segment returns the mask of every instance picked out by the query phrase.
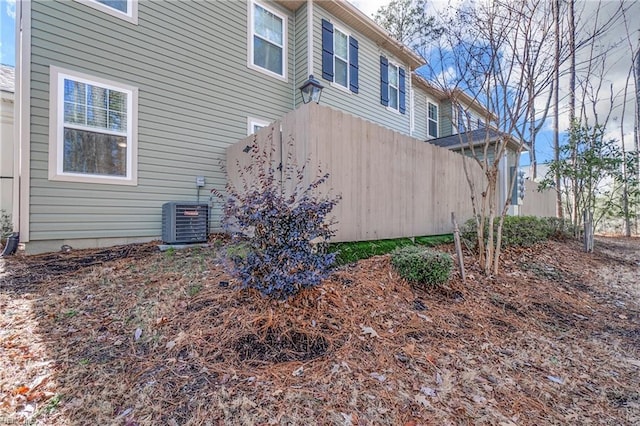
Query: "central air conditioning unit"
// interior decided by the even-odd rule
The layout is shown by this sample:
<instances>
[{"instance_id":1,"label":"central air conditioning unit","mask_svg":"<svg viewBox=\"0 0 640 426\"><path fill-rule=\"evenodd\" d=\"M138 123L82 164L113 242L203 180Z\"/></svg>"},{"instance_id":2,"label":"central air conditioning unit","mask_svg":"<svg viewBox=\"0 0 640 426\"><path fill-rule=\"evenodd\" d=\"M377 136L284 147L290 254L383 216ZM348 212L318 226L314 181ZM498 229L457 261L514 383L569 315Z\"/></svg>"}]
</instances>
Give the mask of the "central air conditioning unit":
<instances>
[{"instance_id":1,"label":"central air conditioning unit","mask_svg":"<svg viewBox=\"0 0 640 426\"><path fill-rule=\"evenodd\" d=\"M162 239L165 244L185 244L206 242L208 238L209 224L209 208L207 204L192 202L168 202L162 205Z\"/></svg>"}]
</instances>

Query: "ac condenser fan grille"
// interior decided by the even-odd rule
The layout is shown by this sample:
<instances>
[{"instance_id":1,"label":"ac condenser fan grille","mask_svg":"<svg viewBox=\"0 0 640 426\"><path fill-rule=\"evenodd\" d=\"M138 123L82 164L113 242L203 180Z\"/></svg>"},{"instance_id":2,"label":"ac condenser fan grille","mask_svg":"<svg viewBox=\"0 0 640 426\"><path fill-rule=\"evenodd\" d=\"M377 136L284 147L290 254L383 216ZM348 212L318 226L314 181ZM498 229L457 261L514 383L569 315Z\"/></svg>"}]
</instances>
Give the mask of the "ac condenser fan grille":
<instances>
[{"instance_id":1,"label":"ac condenser fan grille","mask_svg":"<svg viewBox=\"0 0 640 426\"><path fill-rule=\"evenodd\" d=\"M208 237L209 211L208 205L204 204L184 202L168 202L163 205L162 223L163 229L162 238L164 243L171 244L186 244L191 243L206 242Z\"/></svg>"}]
</instances>

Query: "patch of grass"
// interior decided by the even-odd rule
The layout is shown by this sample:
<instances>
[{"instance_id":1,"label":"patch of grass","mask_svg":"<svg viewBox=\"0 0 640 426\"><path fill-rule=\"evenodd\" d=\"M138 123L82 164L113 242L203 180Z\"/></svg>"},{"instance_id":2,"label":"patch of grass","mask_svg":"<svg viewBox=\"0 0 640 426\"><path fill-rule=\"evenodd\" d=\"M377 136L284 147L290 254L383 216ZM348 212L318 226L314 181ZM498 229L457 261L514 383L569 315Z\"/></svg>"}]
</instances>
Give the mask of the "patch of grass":
<instances>
[{"instance_id":1,"label":"patch of grass","mask_svg":"<svg viewBox=\"0 0 640 426\"><path fill-rule=\"evenodd\" d=\"M61 399L60 395L54 395L47 403L43 409L46 414L50 414L55 411L59 407Z\"/></svg>"},{"instance_id":2,"label":"patch of grass","mask_svg":"<svg viewBox=\"0 0 640 426\"><path fill-rule=\"evenodd\" d=\"M337 253L336 260L336 265L344 265L375 256L389 253L400 247L415 245L420 245L430 247L453 242L453 234L447 234L443 235L415 237L415 242L408 238L388 239L382 240L351 242L345 242L330 244L328 252Z\"/></svg>"},{"instance_id":3,"label":"patch of grass","mask_svg":"<svg viewBox=\"0 0 640 426\"><path fill-rule=\"evenodd\" d=\"M56 394L46 402L46 404L36 411L32 417L24 424L29 425L35 425L38 423L37 420L40 416L44 414L49 415L56 411L59 408L61 400L61 395Z\"/></svg>"},{"instance_id":4,"label":"patch of grass","mask_svg":"<svg viewBox=\"0 0 640 426\"><path fill-rule=\"evenodd\" d=\"M202 289L202 285L200 284L193 284L195 285L191 285L187 288L187 292L189 296L189 297L193 297L199 293Z\"/></svg>"},{"instance_id":5,"label":"patch of grass","mask_svg":"<svg viewBox=\"0 0 640 426\"><path fill-rule=\"evenodd\" d=\"M415 239L415 243L423 246L432 247L444 244L454 243L454 238L453 234L445 234L443 235L428 236L416 237Z\"/></svg>"},{"instance_id":6,"label":"patch of grass","mask_svg":"<svg viewBox=\"0 0 640 426\"><path fill-rule=\"evenodd\" d=\"M78 315L78 311L74 309L68 309L64 314L65 318L72 318Z\"/></svg>"}]
</instances>

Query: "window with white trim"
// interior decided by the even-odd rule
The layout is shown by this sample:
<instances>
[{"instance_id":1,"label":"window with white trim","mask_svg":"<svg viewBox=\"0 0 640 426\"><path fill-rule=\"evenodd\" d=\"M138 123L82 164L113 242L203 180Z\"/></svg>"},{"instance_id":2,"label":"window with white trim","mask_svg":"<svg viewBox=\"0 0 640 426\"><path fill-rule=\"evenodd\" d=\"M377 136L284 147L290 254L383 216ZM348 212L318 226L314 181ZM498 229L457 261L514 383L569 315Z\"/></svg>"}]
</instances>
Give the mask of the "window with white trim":
<instances>
[{"instance_id":1,"label":"window with white trim","mask_svg":"<svg viewBox=\"0 0 640 426\"><path fill-rule=\"evenodd\" d=\"M138 22L138 0L78 0L85 4L96 9L111 15L128 21L137 24Z\"/></svg>"},{"instance_id":2,"label":"window with white trim","mask_svg":"<svg viewBox=\"0 0 640 426\"><path fill-rule=\"evenodd\" d=\"M55 180L136 185L137 177L136 166L137 154L137 104L138 88L51 66L50 90L50 153L49 178Z\"/></svg>"},{"instance_id":3,"label":"window with white trim","mask_svg":"<svg viewBox=\"0 0 640 426\"><path fill-rule=\"evenodd\" d=\"M415 129L415 97L414 88L410 89L410 97L409 104L410 112L409 110L410 124L410 132L413 132Z\"/></svg>"},{"instance_id":4,"label":"window with white trim","mask_svg":"<svg viewBox=\"0 0 640 426\"><path fill-rule=\"evenodd\" d=\"M286 24L287 20L286 16L257 2L251 2L249 9L250 40L249 43L249 65L251 67L286 80L287 35Z\"/></svg>"},{"instance_id":5,"label":"window with white trim","mask_svg":"<svg viewBox=\"0 0 640 426\"><path fill-rule=\"evenodd\" d=\"M399 108L399 67L389 61L388 70L389 99L388 106L393 109L398 110Z\"/></svg>"},{"instance_id":6,"label":"window with white trim","mask_svg":"<svg viewBox=\"0 0 640 426\"><path fill-rule=\"evenodd\" d=\"M262 128L269 126L271 123L270 121L248 117L247 122L248 123L247 130L247 134L250 135L255 133Z\"/></svg>"},{"instance_id":7,"label":"window with white trim","mask_svg":"<svg viewBox=\"0 0 640 426\"><path fill-rule=\"evenodd\" d=\"M349 63L348 59L349 43L349 38L347 34L334 27L334 82L339 85L348 88L349 82Z\"/></svg>"},{"instance_id":8,"label":"window with white trim","mask_svg":"<svg viewBox=\"0 0 640 426\"><path fill-rule=\"evenodd\" d=\"M435 103L428 102L428 134L430 137L437 138L438 136L438 107Z\"/></svg>"}]
</instances>

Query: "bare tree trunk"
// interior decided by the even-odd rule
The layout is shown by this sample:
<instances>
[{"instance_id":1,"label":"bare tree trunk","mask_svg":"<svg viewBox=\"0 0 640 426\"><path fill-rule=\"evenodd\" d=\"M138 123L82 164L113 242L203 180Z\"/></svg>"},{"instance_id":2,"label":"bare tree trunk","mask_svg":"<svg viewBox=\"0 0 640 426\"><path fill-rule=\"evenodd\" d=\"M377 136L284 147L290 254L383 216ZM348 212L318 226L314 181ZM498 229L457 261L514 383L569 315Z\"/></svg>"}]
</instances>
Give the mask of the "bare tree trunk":
<instances>
[{"instance_id":1,"label":"bare tree trunk","mask_svg":"<svg viewBox=\"0 0 640 426\"><path fill-rule=\"evenodd\" d=\"M553 112L554 134L554 159L555 165L559 163L560 156L559 135L559 90L560 68L560 15L559 11L560 5L560 0L554 0L553 5L553 9L555 33L555 53L554 76L554 93ZM556 216L561 219L563 216L562 196L560 171L556 168L555 175L556 199Z\"/></svg>"},{"instance_id":2,"label":"bare tree trunk","mask_svg":"<svg viewBox=\"0 0 640 426\"><path fill-rule=\"evenodd\" d=\"M631 218L629 210L629 196L628 179L627 154L625 142L624 120L626 109L626 104L630 77L633 72L633 62L629 72L625 85L624 92L621 117L620 121L621 137L622 159L623 157L622 172L623 185L622 188L622 207L624 218L624 233L626 237L631 237Z\"/></svg>"},{"instance_id":3,"label":"bare tree trunk","mask_svg":"<svg viewBox=\"0 0 640 426\"><path fill-rule=\"evenodd\" d=\"M640 181L640 34L635 54L635 64L634 81L636 92L636 102L635 104L636 108L634 132L636 159L636 166L637 180ZM640 233L638 226L638 207L636 202L635 223L635 228L636 234Z\"/></svg>"},{"instance_id":4,"label":"bare tree trunk","mask_svg":"<svg viewBox=\"0 0 640 426\"><path fill-rule=\"evenodd\" d=\"M568 0L568 23L570 64L569 77L569 116L570 126L575 125L576 115L576 62L575 29L575 0ZM572 224L577 227L579 223L579 218L577 204L577 184L576 179L572 179L572 186L571 195L573 206L573 211ZM577 163L577 152L574 148L571 158L574 169Z\"/></svg>"},{"instance_id":5,"label":"bare tree trunk","mask_svg":"<svg viewBox=\"0 0 640 426\"><path fill-rule=\"evenodd\" d=\"M537 176L537 164L535 148L535 137L536 133L535 116L535 100L534 85L530 83L529 93L530 111L530 120L529 127L530 125L531 148L529 153L531 165L530 166L531 180L534 181Z\"/></svg>"}]
</instances>

